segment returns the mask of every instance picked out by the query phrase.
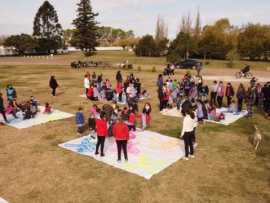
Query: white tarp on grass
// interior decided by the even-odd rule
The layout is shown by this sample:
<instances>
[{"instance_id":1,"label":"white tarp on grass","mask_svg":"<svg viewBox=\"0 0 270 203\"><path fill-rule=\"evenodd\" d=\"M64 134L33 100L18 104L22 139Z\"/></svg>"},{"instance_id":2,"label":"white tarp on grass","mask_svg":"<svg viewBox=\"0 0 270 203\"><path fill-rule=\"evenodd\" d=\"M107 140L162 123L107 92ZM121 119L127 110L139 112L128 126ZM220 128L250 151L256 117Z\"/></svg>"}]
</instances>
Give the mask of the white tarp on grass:
<instances>
[{"instance_id":1,"label":"white tarp on grass","mask_svg":"<svg viewBox=\"0 0 270 203\"><path fill-rule=\"evenodd\" d=\"M204 81L205 80L214 81L218 81L235 82L250 82L250 79L242 78L237 78L234 76L203 76ZM269 78L265 77L255 77L257 78L259 82L265 83L269 81Z\"/></svg>"},{"instance_id":2,"label":"white tarp on grass","mask_svg":"<svg viewBox=\"0 0 270 203\"><path fill-rule=\"evenodd\" d=\"M105 142L105 157L96 156L95 154L96 140L88 136L76 139L63 144L58 145L61 147L79 154L88 156L92 157L97 160L105 163L120 169L136 174L145 178L150 179L154 175L160 172L174 163L184 157L184 144L182 140L177 139L162 135L161 134L149 131L137 131L135 134L135 138L130 140L128 144L128 162L123 161L119 163L117 160L117 149L116 144L114 138L107 138ZM122 161L124 159L122 153Z\"/></svg>"},{"instance_id":3,"label":"white tarp on grass","mask_svg":"<svg viewBox=\"0 0 270 203\"><path fill-rule=\"evenodd\" d=\"M165 116L176 117L180 118L183 117L181 113L181 110L179 110L175 107L176 108L168 109L163 109L160 113Z\"/></svg>"},{"instance_id":4,"label":"white tarp on grass","mask_svg":"<svg viewBox=\"0 0 270 203\"><path fill-rule=\"evenodd\" d=\"M40 105L38 114L34 118L26 120L23 120L21 115L18 115L18 119L15 119L12 115L8 115L7 117L9 122L7 125L18 129L22 129L29 128L33 126L42 124L53 121L64 119L66 119L74 116L73 114L67 113L57 110L54 109L52 113L50 114L45 114L43 113L44 109L45 108L41 106ZM0 119L0 123L1 122L5 123L1 115Z\"/></svg>"},{"instance_id":5,"label":"white tarp on grass","mask_svg":"<svg viewBox=\"0 0 270 203\"><path fill-rule=\"evenodd\" d=\"M0 203L8 203L8 202L0 197Z\"/></svg>"},{"instance_id":6,"label":"white tarp on grass","mask_svg":"<svg viewBox=\"0 0 270 203\"><path fill-rule=\"evenodd\" d=\"M220 121L208 120L206 121L208 122L220 124L228 126L229 125L237 121L247 115L249 113L245 110L241 111L243 112L236 113L232 113L228 112L228 109L226 108L220 108L222 109L217 109L217 112L218 114L223 113L225 115L225 119Z\"/></svg>"},{"instance_id":7,"label":"white tarp on grass","mask_svg":"<svg viewBox=\"0 0 270 203\"><path fill-rule=\"evenodd\" d=\"M225 119L220 121L208 120L205 121L208 122L225 125L227 126L237 121L247 115L248 112L245 110L239 113L230 113L227 108L220 108L222 109L217 109L217 112L218 114L223 113L225 115ZM183 117L180 110L177 110L177 108L172 108L174 109L164 109L162 112L161 110L161 114L165 116L176 117L180 118Z\"/></svg>"}]
</instances>

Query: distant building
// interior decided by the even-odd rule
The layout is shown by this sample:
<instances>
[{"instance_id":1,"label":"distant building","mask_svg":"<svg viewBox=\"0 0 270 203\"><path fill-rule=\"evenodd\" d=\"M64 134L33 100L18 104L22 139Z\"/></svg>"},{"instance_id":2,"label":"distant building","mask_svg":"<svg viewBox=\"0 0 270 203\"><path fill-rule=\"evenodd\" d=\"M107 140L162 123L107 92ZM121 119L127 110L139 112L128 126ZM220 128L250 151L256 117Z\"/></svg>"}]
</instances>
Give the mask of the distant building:
<instances>
[{"instance_id":1,"label":"distant building","mask_svg":"<svg viewBox=\"0 0 270 203\"><path fill-rule=\"evenodd\" d=\"M99 51L122 51L124 50L123 47L96 47L96 50ZM69 47L66 49L70 52L74 52L79 51L81 50L74 47Z\"/></svg>"},{"instance_id":2,"label":"distant building","mask_svg":"<svg viewBox=\"0 0 270 203\"><path fill-rule=\"evenodd\" d=\"M14 47L8 47L0 46L0 56L11 56L16 55L16 51Z\"/></svg>"}]
</instances>

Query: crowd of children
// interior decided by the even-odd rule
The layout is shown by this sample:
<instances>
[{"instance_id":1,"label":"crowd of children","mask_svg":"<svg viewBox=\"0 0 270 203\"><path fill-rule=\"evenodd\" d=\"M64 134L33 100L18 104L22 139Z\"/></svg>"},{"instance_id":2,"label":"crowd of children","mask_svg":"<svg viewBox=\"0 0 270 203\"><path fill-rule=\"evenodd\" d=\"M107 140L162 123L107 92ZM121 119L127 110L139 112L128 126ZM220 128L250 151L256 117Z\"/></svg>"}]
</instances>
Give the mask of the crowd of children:
<instances>
[{"instance_id":1,"label":"crowd of children","mask_svg":"<svg viewBox=\"0 0 270 203\"><path fill-rule=\"evenodd\" d=\"M158 95L160 103L160 111L167 108L171 108L175 105L179 111L184 103L189 103L196 109L196 113L199 120L209 119L217 121L225 119L225 115L221 112L216 111L224 106L224 98L226 98L226 103L227 111L231 113L238 114L243 110L243 105L246 104L248 115L246 116L252 116L254 106L255 106L264 111L269 117L270 109L270 92L270 87L269 82L263 86L253 78L250 82L250 86L246 89L242 82L239 86L236 91L231 83L229 81L226 85L221 81L214 81L210 88L203 83L203 79L201 76L197 77L192 77L191 73L187 73L180 82L169 77L165 82L162 75L159 75L157 82L158 90Z\"/></svg>"},{"instance_id":2,"label":"crowd of children","mask_svg":"<svg viewBox=\"0 0 270 203\"><path fill-rule=\"evenodd\" d=\"M3 118L6 123L10 123L7 117L7 115L11 115L16 119L20 118L21 119L26 120L30 119L35 118L35 117L39 111L38 105L39 105L38 101L32 95L27 101L19 102L17 100L17 94L15 89L10 83L6 88L7 106L5 107L3 95L4 94L0 93L0 113L2 114ZM48 104L50 103L46 103L43 114L44 113L48 113L46 114L52 113L52 107Z\"/></svg>"},{"instance_id":3,"label":"crowd of children","mask_svg":"<svg viewBox=\"0 0 270 203\"><path fill-rule=\"evenodd\" d=\"M124 82L123 77L119 70L116 75L116 84L114 89L111 82L109 79L103 79L103 74L97 75L94 71L91 75L88 71L85 75L84 82L85 93L88 99L94 101L105 100L109 101L113 101L117 103L128 104L137 103L142 97L145 98L149 96L147 91L141 89L141 84L140 79L136 77L132 74L128 75Z\"/></svg>"},{"instance_id":4,"label":"crowd of children","mask_svg":"<svg viewBox=\"0 0 270 203\"><path fill-rule=\"evenodd\" d=\"M128 159L127 152L127 141L129 138L129 134L135 131L138 126L139 122L141 122L141 126L143 130L150 126L151 120L151 113L152 109L150 103L146 103L143 108L142 113L138 113L138 109L134 108L134 106L130 105L121 109L115 102L113 105L105 104L100 108L95 104L90 108L89 113L88 123L87 125L83 112L83 110L80 106L76 115L76 122L78 135L80 135L85 131L85 127L88 126L90 134L93 138L97 138L96 153L104 157L104 145L106 137L110 137L114 136L116 140L118 152L118 161L122 160L121 159L121 150L125 151L124 152L124 156L126 160Z\"/></svg>"}]
</instances>

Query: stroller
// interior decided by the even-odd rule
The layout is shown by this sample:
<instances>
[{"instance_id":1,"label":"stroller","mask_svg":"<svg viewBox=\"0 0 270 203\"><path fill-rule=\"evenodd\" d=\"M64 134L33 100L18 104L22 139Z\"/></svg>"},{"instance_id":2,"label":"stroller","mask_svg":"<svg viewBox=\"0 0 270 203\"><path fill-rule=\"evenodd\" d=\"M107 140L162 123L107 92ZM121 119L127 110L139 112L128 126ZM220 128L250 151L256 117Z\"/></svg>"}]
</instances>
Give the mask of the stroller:
<instances>
[{"instance_id":1,"label":"stroller","mask_svg":"<svg viewBox=\"0 0 270 203\"><path fill-rule=\"evenodd\" d=\"M236 78L240 79L241 78L251 79L253 76L251 72L251 67L248 65L244 67L241 71L236 73Z\"/></svg>"}]
</instances>

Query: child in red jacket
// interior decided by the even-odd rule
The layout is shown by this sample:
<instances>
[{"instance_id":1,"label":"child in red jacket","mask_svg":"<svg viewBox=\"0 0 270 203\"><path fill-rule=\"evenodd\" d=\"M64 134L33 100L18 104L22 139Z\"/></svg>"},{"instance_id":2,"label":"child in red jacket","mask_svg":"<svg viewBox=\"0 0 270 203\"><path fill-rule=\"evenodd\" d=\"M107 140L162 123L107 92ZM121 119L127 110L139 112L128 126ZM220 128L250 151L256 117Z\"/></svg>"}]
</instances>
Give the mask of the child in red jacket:
<instances>
[{"instance_id":1,"label":"child in red jacket","mask_svg":"<svg viewBox=\"0 0 270 203\"><path fill-rule=\"evenodd\" d=\"M118 160L120 163L121 159L121 152L123 148L125 160L128 161L127 148L127 143L129 139L129 131L128 126L124 123L122 118L119 118L116 124L114 125L113 130L113 134L116 140L118 155Z\"/></svg>"},{"instance_id":2,"label":"child in red jacket","mask_svg":"<svg viewBox=\"0 0 270 203\"><path fill-rule=\"evenodd\" d=\"M129 130L136 131L136 116L134 108L131 106L130 105L129 111L128 126Z\"/></svg>"},{"instance_id":3,"label":"child in red jacket","mask_svg":"<svg viewBox=\"0 0 270 203\"><path fill-rule=\"evenodd\" d=\"M97 155L99 154L98 150L99 152L99 148L101 145L101 157L102 157L106 156L104 154L104 145L106 136L108 135L107 122L105 118L105 113L103 112L101 112L100 119L96 119L96 130L98 141L97 140L96 150L95 154Z\"/></svg>"}]
</instances>

